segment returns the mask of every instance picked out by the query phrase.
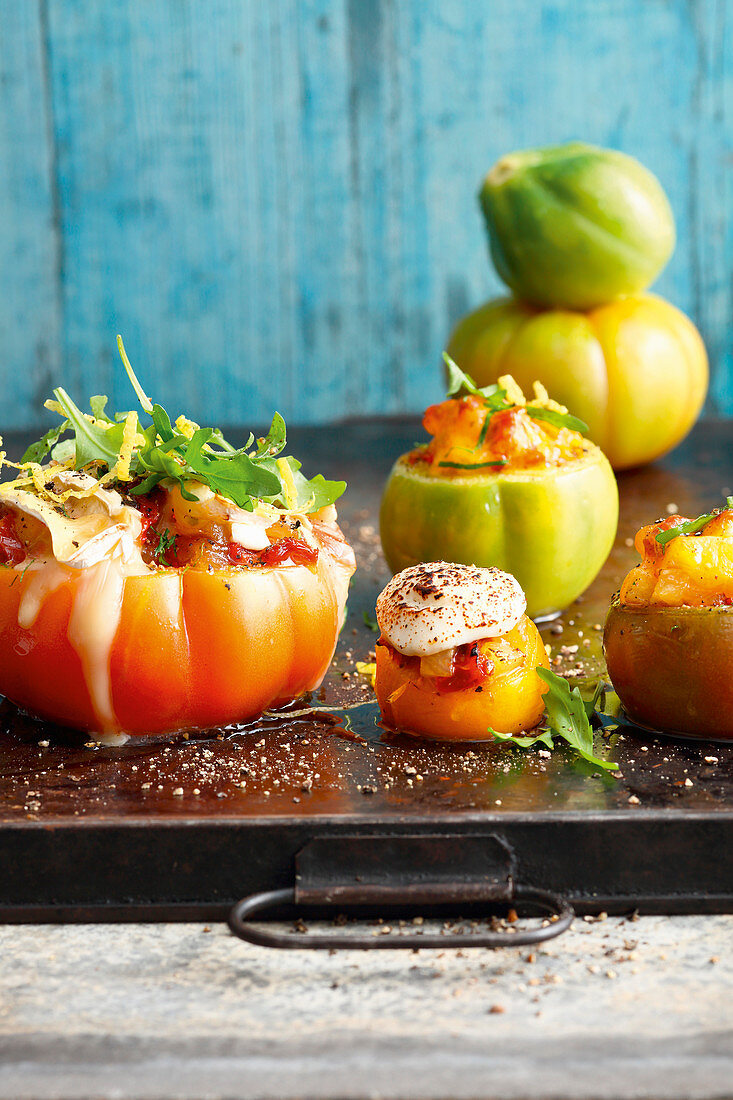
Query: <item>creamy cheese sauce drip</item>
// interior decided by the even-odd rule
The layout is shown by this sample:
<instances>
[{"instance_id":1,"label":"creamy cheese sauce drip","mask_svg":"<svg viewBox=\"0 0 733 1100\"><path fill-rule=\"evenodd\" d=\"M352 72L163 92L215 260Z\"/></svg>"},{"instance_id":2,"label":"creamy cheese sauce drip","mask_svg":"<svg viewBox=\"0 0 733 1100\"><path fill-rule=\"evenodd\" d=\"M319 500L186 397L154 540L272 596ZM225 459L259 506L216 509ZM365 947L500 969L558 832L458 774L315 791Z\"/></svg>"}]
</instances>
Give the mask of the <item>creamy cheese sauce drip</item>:
<instances>
[{"instance_id":1,"label":"creamy cheese sauce drip","mask_svg":"<svg viewBox=\"0 0 733 1100\"><path fill-rule=\"evenodd\" d=\"M102 734L119 728L112 702L111 677L111 650L120 622L125 579L118 562L113 559L103 561L85 570L78 584L68 628L68 638L80 658L91 700Z\"/></svg>"}]
</instances>

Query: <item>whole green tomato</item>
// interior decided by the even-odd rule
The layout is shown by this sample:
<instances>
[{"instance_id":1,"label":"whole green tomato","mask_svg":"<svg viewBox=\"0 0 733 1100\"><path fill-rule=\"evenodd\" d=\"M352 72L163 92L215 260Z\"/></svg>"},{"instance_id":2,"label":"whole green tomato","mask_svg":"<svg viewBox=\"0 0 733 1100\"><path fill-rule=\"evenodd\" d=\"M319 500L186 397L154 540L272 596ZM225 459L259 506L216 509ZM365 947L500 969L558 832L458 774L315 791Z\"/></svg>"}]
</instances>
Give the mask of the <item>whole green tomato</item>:
<instances>
[{"instance_id":1,"label":"whole green tomato","mask_svg":"<svg viewBox=\"0 0 733 1100\"><path fill-rule=\"evenodd\" d=\"M670 257L675 243L674 221L669 202L657 178L634 158L619 152L577 142L564 145L515 152L502 157L487 175L479 195L488 230L492 259L501 278L517 296L540 306L574 309L588 309L643 290L653 282Z\"/></svg>"}]
</instances>

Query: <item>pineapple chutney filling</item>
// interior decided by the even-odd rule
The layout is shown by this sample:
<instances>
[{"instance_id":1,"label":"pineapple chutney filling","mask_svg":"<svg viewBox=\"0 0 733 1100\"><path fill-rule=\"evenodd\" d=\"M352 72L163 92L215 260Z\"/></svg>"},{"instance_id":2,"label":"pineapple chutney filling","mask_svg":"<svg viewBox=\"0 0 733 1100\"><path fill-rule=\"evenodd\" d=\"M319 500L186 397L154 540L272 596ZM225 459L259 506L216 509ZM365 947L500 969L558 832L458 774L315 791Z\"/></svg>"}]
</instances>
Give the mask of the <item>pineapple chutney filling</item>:
<instances>
[{"instance_id":1,"label":"pineapple chutney filling","mask_svg":"<svg viewBox=\"0 0 733 1100\"><path fill-rule=\"evenodd\" d=\"M428 443L415 447L406 457L407 463L443 477L465 477L477 473L499 472L503 469L536 470L562 466L582 458L596 449L581 434L588 426L569 414L567 408L552 400L543 386L535 381L533 398L529 402L511 375L502 376L497 384L481 389L446 355L449 380L447 399L427 408L423 418L423 427L432 437Z\"/></svg>"},{"instance_id":2,"label":"pineapple chutney filling","mask_svg":"<svg viewBox=\"0 0 733 1100\"><path fill-rule=\"evenodd\" d=\"M623 582L619 598L621 606L631 608L662 607L733 607L733 497L727 497L726 507L691 519L675 514L639 529L635 539L635 546L641 557L640 563L630 570Z\"/></svg>"}]
</instances>

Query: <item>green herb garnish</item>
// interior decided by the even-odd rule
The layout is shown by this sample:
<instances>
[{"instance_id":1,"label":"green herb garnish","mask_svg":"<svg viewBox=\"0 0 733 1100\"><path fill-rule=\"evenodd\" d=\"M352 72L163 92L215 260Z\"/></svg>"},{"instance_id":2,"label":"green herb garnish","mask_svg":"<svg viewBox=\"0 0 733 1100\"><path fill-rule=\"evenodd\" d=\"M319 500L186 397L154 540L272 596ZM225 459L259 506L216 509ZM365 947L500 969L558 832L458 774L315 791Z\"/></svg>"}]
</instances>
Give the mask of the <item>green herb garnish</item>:
<instances>
[{"instance_id":1,"label":"green herb garnish","mask_svg":"<svg viewBox=\"0 0 733 1100\"><path fill-rule=\"evenodd\" d=\"M526 405L526 412L534 419L545 421L559 427L565 427L581 433L586 433L588 430L588 425L580 419L569 414L560 413L556 410L537 406Z\"/></svg>"},{"instance_id":2,"label":"green herb garnish","mask_svg":"<svg viewBox=\"0 0 733 1100\"><path fill-rule=\"evenodd\" d=\"M720 509L701 515L694 519L685 522L679 525L657 533L654 540L660 545L665 546L671 541L677 537L683 535L689 535L701 530L707 523L718 515L721 510ZM733 509L733 497L729 495L726 499L726 509Z\"/></svg>"},{"instance_id":3,"label":"green herb garnish","mask_svg":"<svg viewBox=\"0 0 733 1100\"><path fill-rule=\"evenodd\" d=\"M537 668L537 673L550 689L544 695L549 728L533 736L512 735L489 730L497 740L510 742L525 749L540 742L549 749L554 749L553 737L560 737L583 758L595 766L611 771L619 769L617 764L597 758L594 753L593 734L585 704L577 687L571 690L567 680L545 668Z\"/></svg>"},{"instance_id":4,"label":"green herb garnish","mask_svg":"<svg viewBox=\"0 0 733 1100\"><path fill-rule=\"evenodd\" d=\"M453 359L444 351L443 358L448 372L448 385L446 393L449 398L459 396L463 390L472 395L480 397L491 412L497 412L513 407L506 397L506 391L496 383L483 388L478 388L472 378L460 369Z\"/></svg>"},{"instance_id":5,"label":"green herb garnish","mask_svg":"<svg viewBox=\"0 0 733 1100\"><path fill-rule=\"evenodd\" d=\"M176 542L177 536L165 529L160 532L157 548L153 551L153 556L159 561L164 558L168 551L172 550L175 555L176 551Z\"/></svg>"},{"instance_id":6,"label":"green herb garnish","mask_svg":"<svg viewBox=\"0 0 733 1100\"><path fill-rule=\"evenodd\" d=\"M366 627L375 633L380 633L380 628L378 623L376 620L372 620L365 609L363 612L363 620Z\"/></svg>"},{"instance_id":7,"label":"green herb garnish","mask_svg":"<svg viewBox=\"0 0 733 1100\"><path fill-rule=\"evenodd\" d=\"M123 364L144 413L120 413L113 420L106 412L107 397L95 396L90 399L91 417L81 411L62 387L54 390L55 403L50 405L63 419L25 452L23 462L41 462L49 453L56 462L71 462L77 471L93 465L94 473L121 469L120 482L134 481L130 492L136 495L147 493L163 480L177 483L185 499L196 500L187 486L190 481L201 482L249 512L259 500L291 511L314 512L338 499L346 488L344 481L329 481L318 475L309 480L301 474L301 464L291 456L281 456L286 444L286 425L280 413L275 413L267 435L257 442L251 434L244 447L234 448L218 429L201 427L181 417L174 424L166 410L147 397L128 360L122 341L118 336L118 345Z\"/></svg>"},{"instance_id":8,"label":"green herb garnish","mask_svg":"<svg viewBox=\"0 0 733 1100\"><path fill-rule=\"evenodd\" d=\"M479 389L471 377L460 369L452 358L445 351L442 356L446 366L448 378L447 397L458 397L464 392L482 399L488 411L476 446L481 446L485 440L490 418L494 413L517 407L507 399L507 390L495 384ZM543 420L559 427L564 427L583 433L588 432L588 425L577 417L535 405L525 405L526 411L534 419Z\"/></svg>"},{"instance_id":9,"label":"green herb garnish","mask_svg":"<svg viewBox=\"0 0 733 1100\"><path fill-rule=\"evenodd\" d=\"M476 463L464 463L445 461L439 462L437 466L442 467L460 469L476 469L488 467L498 467L507 465L507 460L502 459L498 460L487 461Z\"/></svg>"}]
</instances>

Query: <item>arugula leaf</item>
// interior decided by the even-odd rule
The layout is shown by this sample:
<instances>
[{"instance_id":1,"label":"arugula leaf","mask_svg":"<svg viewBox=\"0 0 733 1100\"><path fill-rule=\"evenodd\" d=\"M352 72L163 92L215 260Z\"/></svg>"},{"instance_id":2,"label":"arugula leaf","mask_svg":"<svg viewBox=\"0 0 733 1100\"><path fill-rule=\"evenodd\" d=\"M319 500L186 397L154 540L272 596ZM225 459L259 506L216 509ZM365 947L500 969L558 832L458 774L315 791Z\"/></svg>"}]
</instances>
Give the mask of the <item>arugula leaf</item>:
<instances>
[{"instance_id":1,"label":"arugula leaf","mask_svg":"<svg viewBox=\"0 0 733 1100\"><path fill-rule=\"evenodd\" d=\"M567 680L547 669L538 668L537 673L550 689L543 695L548 718L548 730L531 737L524 737L490 731L500 741L510 741L522 747L528 747L540 741L550 749L554 748L553 736L562 738L583 758L593 765L609 771L618 770L618 764L600 759L594 753L593 734L585 704L577 687L570 689Z\"/></svg>"},{"instance_id":2,"label":"arugula leaf","mask_svg":"<svg viewBox=\"0 0 733 1100\"><path fill-rule=\"evenodd\" d=\"M665 546L671 541L679 536L693 534L700 530L711 520L719 514L720 509L699 516L694 519L686 521L679 525L657 533L654 540L660 545ZM733 497L727 495L726 500L726 509L733 509Z\"/></svg>"},{"instance_id":3,"label":"arugula leaf","mask_svg":"<svg viewBox=\"0 0 733 1100\"><path fill-rule=\"evenodd\" d=\"M346 487L346 482L326 480L320 473L309 480L301 472L301 462L289 455L285 460L290 467L296 492L295 502L291 504L292 510L297 511L305 509L309 512L317 511L335 502L343 493ZM263 466L270 463L274 466L274 460L264 459ZM285 499L281 492L277 497L285 504Z\"/></svg>"},{"instance_id":4,"label":"arugula leaf","mask_svg":"<svg viewBox=\"0 0 733 1100\"><path fill-rule=\"evenodd\" d=\"M589 721L591 721L598 710L600 710L605 701L606 689L606 685L600 679L596 685L592 699L588 701L584 701L584 707Z\"/></svg>"},{"instance_id":5,"label":"arugula leaf","mask_svg":"<svg viewBox=\"0 0 733 1100\"><path fill-rule=\"evenodd\" d=\"M578 432L585 433L589 430L588 425L580 419L568 413L564 414L552 409L528 405L526 408L527 413L534 419L545 421L559 427L565 427Z\"/></svg>"},{"instance_id":6,"label":"arugula leaf","mask_svg":"<svg viewBox=\"0 0 733 1100\"><path fill-rule=\"evenodd\" d=\"M266 436L258 443L257 452L257 456L276 456L280 454L286 445L286 426L283 417L275 411L270 428Z\"/></svg>"},{"instance_id":7,"label":"arugula leaf","mask_svg":"<svg viewBox=\"0 0 733 1100\"><path fill-rule=\"evenodd\" d=\"M67 438L62 440L54 446L51 452L51 458L55 461L61 463L70 462L74 460L75 452L75 443L73 438Z\"/></svg>"},{"instance_id":8,"label":"arugula leaf","mask_svg":"<svg viewBox=\"0 0 733 1100\"><path fill-rule=\"evenodd\" d=\"M547 730L540 731L537 735L531 736L513 735L496 731L489 727L489 732L491 732L495 739L505 742L509 741L521 748L528 748L538 743L543 744L551 750L554 748L551 732Z\"/></svg>"},{"instance_id":9,"label":"arugula leaf","mask_svg":"<svg viewBox=\"0 0 733 1100\"><path fill-rule=\"evenodd\" d=\"M513 406L506 399L506 391L496 383L483 388L478 388L472 377L462 371L450 356L444 351L443 358L446 365L448 377L448 386L446 391L448 398L456 396L463 390L472 395L480 397L484 400L488 407L496 411Z\"/></svg>"},{"instance_id":10,"label":"arugula leaf","mask_svg":"<svg viewBox=\"0 0 733 1100\"><path fill-rule=\"evenodd\" d=\"M115 463L119 455L124 427L122 423L112 424L108 427L101 427L88 420L62 387L53 390L54 396L62 408L75 436L75 466L80 469L92 462L101 462L109 466Z\"/></svg>"},{"instance_id":11,"label":"arugula leaf","mask_svg":"<svg viewBox=\"0 0 733 1100\"><path fill-rule=\"evenodd\" d=\"M156 403L152 408L151 415L157 433L164 442L171 440L175 434L169 415L163 407Z\"/></svg>"},{"instance_id":12,"label":"arugula leaf","mask_svg":"<svg viewBox=\"0 0 733 1100\"><path fill-rule=\"evenodd\" d=\"M473 379L459 368L453 359L449 356L447 352L443 352L443 359L446 366L448 383L446 393L449 398L457 395L463 390L474 395L481 396L481 392L477 387Z\"/></svg>"},{"instance_id":13,"label":"arugula leaf","mask_svg":"<svg viewBox=\"0 0 733 1100\"><path fill-rule=\"evenodd\" d=\"M131 367L120 337L118 345L125 369L143 410L152 423L142 424L138 413L136 438L129 465L132 476L141 480L127 489L136 496L147 493L165 479L175 482L184 498L192 502L197 499L186 486L189 481L199 481L246 510L253 511L255 499L278 503L285 507L312 512L332 503L341 496L346 487L343 481L328 481L319 474L309 481L300 472L300 463L292 457L278 459L286 444L287 434L284 418L275 411L267 434L257 442L250 431L244 447L234 448L217 428L195 428L190 436L188 426L179 431L165 408L150 401ZM84 415L62 387L53 391L63 420L25 451L24 461L41 461L49 452L58 462L71 462L77 470L95 462L111 471L120 460L127 413L117 413L114 420L106 413L107 396L97 395L90 399L91 417ZM60 439L70 429L74 438ZM297 499L292 502L293 488Z\"/></svg>"},{"instance_id":14,"label":"arugula leaf","mask_svg":"<svg viewBox=\"0 0 733 1100\"><path fill-rule=\"evenodd\" d=\"M41 463L43 459L56 445L60 437L69 427L69 420L63 420L58 426L53 427L46 432L41 439L31 444L24 453L21 459L21 463L30 462Z\"/></svg>"},{"instance_id":15,"label":"arugula leaf","mask_svg":"<svg viewBox=\"0 0 733 1100\"><path fill-rule=\"evenodd\" d=\"M561 737L583 757L590 762L608 770L617 770L618 766L614 763L602 760L595 756L593 750L593 734L579 689L575 687L571 690L567 680L547 669L537 668L537 674L547 684L550 690L543 695L548 716L548 724L551 732Z\"/></svg>"},{"instance_id":16,"label":"arugula leaf","mask_svg":"<svg viewBox=\"0 0 733 1100\"><path fill-rule=\"evenodd\" d=\"M261 498L272 497L280 491L281 485L280 479L271 471L256 463L245 454L223 459L206 459L202 454L196 463L191 463L192 468L214 491L228 498L241 507L252 510L252 497Z\"/></svg>"},{"instance_id":17,"label":"arugula leaf","mask_svg":"<svg viewBox=\"0 0 733 1100\"><path fill-rule=\"evenodd\" d=\"M111 424L114 423L107 414L105 410L108 400L107 396L101 395L97 395L90 398L90 406L92 414L96 420L105 421ZM125 414L121 414L123 420Z\"/></svg>"}]
</instances>

